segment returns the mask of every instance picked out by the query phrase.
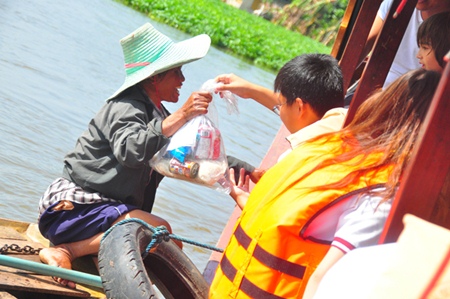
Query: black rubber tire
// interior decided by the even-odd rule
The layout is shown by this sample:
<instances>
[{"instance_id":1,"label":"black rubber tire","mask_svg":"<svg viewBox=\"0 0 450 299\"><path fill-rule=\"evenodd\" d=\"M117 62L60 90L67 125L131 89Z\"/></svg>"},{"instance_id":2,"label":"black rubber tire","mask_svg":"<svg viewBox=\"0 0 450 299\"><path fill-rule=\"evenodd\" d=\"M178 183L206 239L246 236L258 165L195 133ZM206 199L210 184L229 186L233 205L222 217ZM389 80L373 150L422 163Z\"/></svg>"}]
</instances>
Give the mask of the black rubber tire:
<instances>
[{"instance_id":1,"label":"black rubber tire","mask_svg":"<svg viewBox=\"0 0 450 299\"><path fill-rule=\"evenodd\" d=\"M107 298L121 299L126 298L134 299L141 298L157 298L152 283L156 286L165 298L184 299L196 299L207 298L209 286L195 265L173 241L163 242L142 261L141 254L151 241L152 231L143 225L135 222L130 222L116 226L101 243L99 253L99 271Z\"/></svg>"}]
</instances>

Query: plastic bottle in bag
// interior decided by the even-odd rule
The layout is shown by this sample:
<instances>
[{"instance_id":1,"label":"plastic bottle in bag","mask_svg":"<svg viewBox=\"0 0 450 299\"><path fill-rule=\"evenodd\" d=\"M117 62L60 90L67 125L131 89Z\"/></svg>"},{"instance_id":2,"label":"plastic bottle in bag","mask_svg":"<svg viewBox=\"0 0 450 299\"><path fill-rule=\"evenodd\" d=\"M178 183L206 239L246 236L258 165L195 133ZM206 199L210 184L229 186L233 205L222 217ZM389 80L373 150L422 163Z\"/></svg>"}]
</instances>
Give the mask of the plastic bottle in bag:
<instances>
[{"instance_id":1,"label":"plastic bottle in bag","mask_svg":"<svg viewBox=\"0 0 450 299\"><path fill-rule=\"evenodd\" d=\"M212 135L212 128L206 125L200 125L198 129L197 138L197 143L195 153L195 158L198 159L210 159L210 155L212 144L213 146Z\"/></svg>"},{"instance_id":2,"label":"plastic bottle in bag","mask_svg":"<svg viewBox=\"0 0 450 299\"><path fill-rule=\"evenodd\" d=\"M220 156L221 152L221 138L220 131L216 128L214 128L213 144L212 151L212 158L213 160L217 160Z\"/></svg>"},{"instance_id":3,"label":"plastic bottle in bag","mask_svg":"<svg viewBox=\"0 0 450 299\"><path fill-rule=\"evenodd\" d=\"M216 128L206 125L200 125L198 130L197 137L197 143L195 153L195 159L208 159L217 160L220 156L221 148L221 140L220 131Z\"/></svg>"}]
</instances>

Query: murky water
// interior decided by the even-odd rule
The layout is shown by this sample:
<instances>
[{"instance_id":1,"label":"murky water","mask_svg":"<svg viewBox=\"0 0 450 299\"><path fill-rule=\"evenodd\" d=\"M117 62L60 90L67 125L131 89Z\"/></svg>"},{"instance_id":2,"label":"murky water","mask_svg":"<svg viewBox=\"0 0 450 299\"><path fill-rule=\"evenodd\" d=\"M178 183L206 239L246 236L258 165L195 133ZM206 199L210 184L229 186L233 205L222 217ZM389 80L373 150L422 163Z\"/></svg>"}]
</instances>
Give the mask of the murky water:
<instances>
[{"instance_id":1,"label":"murky water","mask_svg":"<svg viewBox=\"0 0 450 299\"><path fill-rule=\"evenodd\" d=\"M124 77L122 50L119 43L120 39L147 21L176 41L185 39L189 36L173 28L153 22L145 16L111 0L79 0L75 1L27 0L1 0L0 5L0 217L31 222L36 222L38 200L49 184L61 174L63 157L74 145L77 138L86 127L90 119L114 91L123 83ZM177 235L211 245L215 244L234 206L231 198L214 190L166 177L158 190L154 212L168 220ZM278 117L268 110L250 100L239 99L240 115L228 115L224 104L220 98L214 98L219 114L219 127L223 136L227 153L236 156L258 166L271 143L281 123ZM165 106L172 111L176 110L191 92L199 88L205 81L223 73L233 72L249 80L271 88L275 76L212 47L206 57L183 67L186 80L181 91L180 103ZM202 272L210 254L209 250L187 245L184 250Z\"/></svg>"}]
</instances>

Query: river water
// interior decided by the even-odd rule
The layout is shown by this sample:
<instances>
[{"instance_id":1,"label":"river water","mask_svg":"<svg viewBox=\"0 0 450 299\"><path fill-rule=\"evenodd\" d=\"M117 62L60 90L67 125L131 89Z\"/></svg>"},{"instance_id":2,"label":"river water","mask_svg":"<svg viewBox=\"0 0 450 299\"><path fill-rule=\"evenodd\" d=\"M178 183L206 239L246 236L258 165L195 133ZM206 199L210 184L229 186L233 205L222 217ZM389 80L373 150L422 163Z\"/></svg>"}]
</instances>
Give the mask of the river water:
<instances>
[{"instance_id":1,"label":"river water","mask_svg":"<svg viewBox=\"0 0 450 299\"><path fill-rule=\"evenodd\" d=\"M74 145L77 138L87 126L89 121L113 92L122 84L124 79L123 58L119 40L146 22L150 23L175 41L183 40L190 37L174 28L154 22L144 15L112 0L79 0L75 1L29 0L1 0L0 5L0 217L36 223L39 198L50 183L61 174L63 157ZM234 207L231 197L208 188L166 177L158 190L154 212L170 222L176 235L206 244L215 245ZM238 99L240 115L227 114L226 105L216 96L214 100L218 111L220 128L227 153L235 156L255 165L259 165L281 124L280 119L270 111L250 100ZM222 73L231 72L271 89L275 75L251 65L212 47L206 57L183 67L186 80L181 91L179 103L165 105L171 111L175 111L188 96L206 81ZM183 248L199 269L203 272L211 251L188 244Z\"/></svg>"}]
</instances>

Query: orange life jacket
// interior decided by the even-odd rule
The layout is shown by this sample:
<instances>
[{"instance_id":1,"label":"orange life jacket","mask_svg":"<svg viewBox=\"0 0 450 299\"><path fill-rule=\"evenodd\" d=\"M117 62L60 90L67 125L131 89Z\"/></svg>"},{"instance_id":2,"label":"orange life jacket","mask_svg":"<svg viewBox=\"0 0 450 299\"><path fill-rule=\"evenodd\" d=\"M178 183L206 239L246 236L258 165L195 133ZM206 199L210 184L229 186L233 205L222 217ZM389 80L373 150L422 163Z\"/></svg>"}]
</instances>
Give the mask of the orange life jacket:
<instances>
[{"instance_id":1,"label":"orange life jacket","mask_svg":"<svg viewBox=\"0 0 450 299\"><path fill-rule=\"evenodd\" d=\"M356 192L386 183L391 167L384 167L376 171L364 171L357 181L339 189L316 190L312 188L339 181L353 171L369 163L379 159L381 154L370 154L357 166L353 165L362 158L360 156L346 163L334 164L313 172L304 178L304 174L326 159L346 150L340 146L342 143L339 137L334 137L325 143L307 143L297 148L268 171L255 186L241 215L235 226L233 234L221 260L210 289L210 298L254 298L258 299L301 298L308 280L329 249L330 243L324 244L303 237L302 232L316 215L352 192Z\"/></svg>"}]
</instances>

